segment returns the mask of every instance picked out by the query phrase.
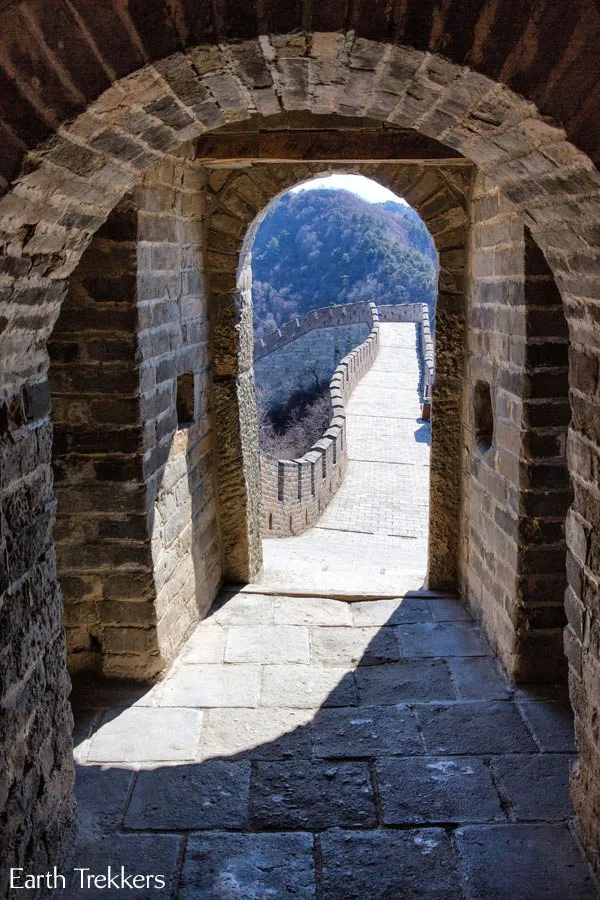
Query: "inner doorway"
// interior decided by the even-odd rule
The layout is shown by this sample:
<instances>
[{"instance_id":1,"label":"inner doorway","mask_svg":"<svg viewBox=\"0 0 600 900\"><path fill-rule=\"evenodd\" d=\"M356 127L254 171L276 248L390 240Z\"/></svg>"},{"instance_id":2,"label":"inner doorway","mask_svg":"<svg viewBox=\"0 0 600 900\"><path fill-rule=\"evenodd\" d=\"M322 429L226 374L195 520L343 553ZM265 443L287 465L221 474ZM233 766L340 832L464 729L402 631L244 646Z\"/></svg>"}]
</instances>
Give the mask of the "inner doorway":
<instances>
[{"instance_id":1,"label":"inner doorway","mask_svg":"<svg viewBox=\"0 0 600 900\"><path fill-rule=\"evenodd\" d=\"M438 276L438 258L434 243L420 216L404 200L374 180L355 175L334 174L297 185L271 204L252 233L252 263L255 336L255 369L261 438L263 569L259 584L264 589L284 589L304 593L396 595L426 587L429 520L429 473L433 371L433 327ZM280 426L285 405L291 412L288 429Z\"/></svg>"}]
</instances>

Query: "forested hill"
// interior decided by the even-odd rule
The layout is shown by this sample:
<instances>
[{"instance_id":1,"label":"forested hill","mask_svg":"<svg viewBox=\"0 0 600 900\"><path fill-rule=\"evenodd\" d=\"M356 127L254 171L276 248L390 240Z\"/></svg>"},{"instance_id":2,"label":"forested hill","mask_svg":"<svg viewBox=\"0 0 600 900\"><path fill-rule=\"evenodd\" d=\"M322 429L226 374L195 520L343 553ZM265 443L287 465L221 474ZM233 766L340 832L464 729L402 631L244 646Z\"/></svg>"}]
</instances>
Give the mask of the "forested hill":
<instances>
[{"instance_id":1,"label":"forested hill","mask_svg":"<svg viewBox=\"0 0 600 900\"><path fill-rule=\"evenodd\" d=\"M421 302L434 303L437 279L435 250L427 230L416 212L409 206L391 201L373 205L347 190L319 189L283 195L271 208L259 228L254 242L252 263L255 334L259 336L314 308L360 300L373 300L380 303Z\"/></svg>"}]
</instances>

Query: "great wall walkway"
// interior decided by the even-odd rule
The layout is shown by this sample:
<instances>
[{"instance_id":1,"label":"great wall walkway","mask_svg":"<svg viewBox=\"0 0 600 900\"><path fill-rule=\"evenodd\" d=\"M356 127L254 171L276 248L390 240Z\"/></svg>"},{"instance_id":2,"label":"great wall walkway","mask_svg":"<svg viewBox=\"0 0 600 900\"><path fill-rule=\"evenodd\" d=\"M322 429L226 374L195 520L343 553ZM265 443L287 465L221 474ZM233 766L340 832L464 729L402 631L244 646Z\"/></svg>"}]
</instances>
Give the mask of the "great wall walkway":
<instances>
[{"instance_id":1,"label":"great wall walkway","mask_svg":"<svg viewBox=\"0 0 600 900\"><path fill-rule=\"evenodd\" d=\"M151 688L75 681L74 697L79 835L73 866L143 876L161 876L166 887L128 891L137 900L159 896L174 900L567 900L598 900L595 884L574 832L567 773L574 753L572 716L564 686L511 687L482 633L459 600L422 594L403 598L401 584L419 588L425 568L428 440L419 413L413 326L384 326L378 361L353 395L349 418L351 470L336 499L312 534L279 543L346 548L335 566L321 553L312 583L333 585L336 577L349 592L374 575L377 587L399 577L394 598L349 602L323 597L323 586L312 597L225 591L158 684ZM55 895L72 900L123 897L123 890L81 890L77 872L70 888ZM295 585L302 553L287 557L287 584Z\"/></svg>"},{"instance_id":2,"label":"great wall walkway","mask_svg":"<svg viewBox=\"0 0 600 900\"><path fill-rule=\"evenodd\" d=\"M380 351L371 369L359 382L347 404L347 433L349 464L343 483L314 528L297 537L263 540L264 568L260 584L263 589L292 590L321 593L394 595L422 587L426 571L427 547L430 425L420 420L419 367L416 349L416 327L414 323L380 323Z\"/></svg>"}]
</instances>

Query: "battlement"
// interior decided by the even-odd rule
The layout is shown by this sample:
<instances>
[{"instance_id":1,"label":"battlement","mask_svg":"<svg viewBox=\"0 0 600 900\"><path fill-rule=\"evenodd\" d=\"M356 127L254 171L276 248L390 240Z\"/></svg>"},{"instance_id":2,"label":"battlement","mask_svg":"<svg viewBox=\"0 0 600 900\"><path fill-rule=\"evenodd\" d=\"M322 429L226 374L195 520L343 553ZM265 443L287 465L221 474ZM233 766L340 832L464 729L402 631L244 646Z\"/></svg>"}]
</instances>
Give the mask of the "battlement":
<instances>
[{"instance_id":1,"label":"battlement","mask_svg":"<svg viewBox=\"0 0 600 900\"><path fill-rule=\"evenodd\" d=\"M354 387L371 366L377 355L379 343L379 314L373 302L351 304L350 316L364 316L360 319L341 318L340 312L344 307L332 307L315 312L331 314L316 317L321 323L318 327L330 327L335 324L346 324L350 321L364 321L367 315L371 330L366 340L343 358L335 370L330 385L332 416L326 431L303 457L293 460L278 460L261 453L262 517L262 537L281 537L299 534L315 524L342 482L348 463L346 436L345 407ZM296 331L297 337L307 332L301 329L305 316ZM279 331L286 333L285 326Z\"/></svg>"}]
</instances>

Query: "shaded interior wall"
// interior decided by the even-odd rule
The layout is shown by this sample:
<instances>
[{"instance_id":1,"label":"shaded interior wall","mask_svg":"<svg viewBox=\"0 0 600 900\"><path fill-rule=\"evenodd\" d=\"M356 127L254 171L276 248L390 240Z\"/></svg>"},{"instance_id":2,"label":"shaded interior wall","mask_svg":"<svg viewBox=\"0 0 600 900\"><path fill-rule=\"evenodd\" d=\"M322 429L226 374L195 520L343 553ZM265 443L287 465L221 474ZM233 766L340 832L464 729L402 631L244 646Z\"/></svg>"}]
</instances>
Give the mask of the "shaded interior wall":
<instances>
[{"instance_id":1,"label":"shaded interior wall","mask_svg":"<svg viewBox=\"0 0 600 900\"><path fill-rule=\"evenodd\" d=\"M216 595L222 573L214 473L214 460L207 308L204 280L203 236L204 176L199 166L182 157L153 168L134 194L139 208L138 247L138 294L141 415L143 426L143 471L148 501L148 530L151 535L157 636L161 658L170 660L191 628L208 609ZM188 374L194 382L193 420L180 425L177 415L177 378Z\"/></svg>"},{"instance_id":2,"label":"shaded interior wall","mask_svg":"<svg viewBox=\"0 0 600 900\"><path fill-rule=\"evenodd\" d=\"M463 590L512 678L521 681L554 681L564 676L565 662L562 641L565 560L564 519L571 497L565 453L569 413L565 364L568 346L566 321L557 289L546 262L512 206L482 176L476 178L472 211L469 352L463 416L465 424L461 581ZM482 390L489 390L494 427L489 442L481 435L477 412Z\"/></svg>"},{"instance_id":3,"label":"shaded interior wall","mask_svg":"<svg viewBox=\"0 0 600 900\"><path fill-rule=\"evenodd\" d=\"M69 845L74 817L72 744L71 740L72 716L68 698L70 683L64 667L65 637L61 621L62 605L57 579L52 534L56 505L52 493L50 395L45 376L0 401L0 597L0 760L0 896L6 896L10 867L27 866L27 872L49 870L54 863L60 866L63 848Z\"/></svg>"},{"instance_id":4,"label":"shaded interior wall","mask_svg":"<svg viewBox=\"0 0 600 900\"><path fill-rule=\"evenodd\" d=\"M68 292L48 345L54 426L53 465L58 509L55 536L59 574L64 598L70 670L95 668L126 675L120 657L123 651L123 628L145 629L154 623L152 560L147 538L145 494L142 475L142 432L139 407L139 379L137 357L137 211L131 197L119 204L93 238L70 282ZM136 668L152 672L156 645L150 638L144 656L136 660Z\"/></svg>"},{"instance_id":5,"label":"shaded interior wall","mask_svg":"<svg viewBox=\"0 0 600 900\"><path fill-rule=\"evenodd\" d=\"M70 281L69 290L49 344L55 427L54 458L58 512L56 537L72 670L100 669L105 675L151 679L173 655L183 639L212 603L222 576L214 482L206 301L203 283L203 180L200 169L182 155L152 169L133 193L115 209L93 239ZM186 375L192 380L194 399L189 419L180 427L177 414L177 378Z\"/></svg>"}]
</instances>

